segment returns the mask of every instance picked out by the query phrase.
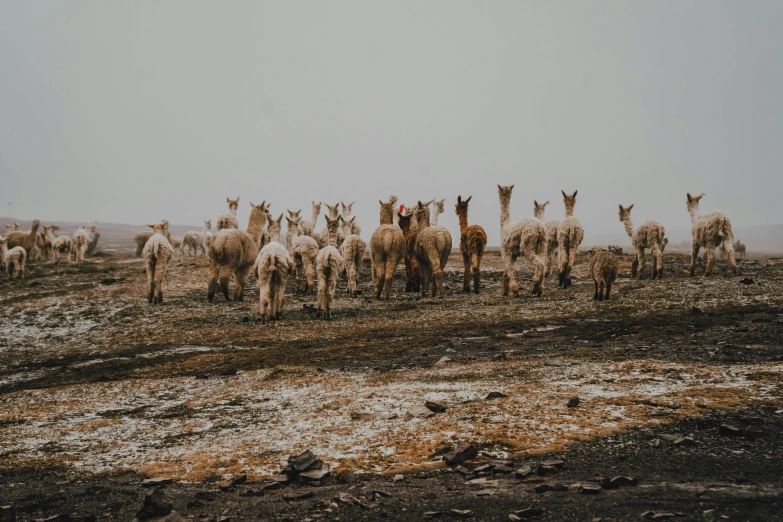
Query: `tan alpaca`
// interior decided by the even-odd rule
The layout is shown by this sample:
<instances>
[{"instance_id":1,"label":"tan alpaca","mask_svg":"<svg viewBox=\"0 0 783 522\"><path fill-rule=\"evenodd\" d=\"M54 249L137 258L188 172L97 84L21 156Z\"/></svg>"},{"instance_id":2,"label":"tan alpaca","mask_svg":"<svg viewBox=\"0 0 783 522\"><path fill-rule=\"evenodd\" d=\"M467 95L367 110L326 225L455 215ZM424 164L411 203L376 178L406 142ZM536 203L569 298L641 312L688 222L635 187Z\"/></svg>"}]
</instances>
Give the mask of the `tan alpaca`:
<instances>
[{"instance_id":1,"label":"tan alpaca","mask_svg":"<svg viewBox=\"0 0 783 522\"><path fill-rule=\"evenodd\" d=\"M278 220L275 220L270 212L267 212L267 222L264 226L259 244L259 250L274 240L272 237L276 232L278 240L280 235L281 225L283 214L281 214Z\"/></svg>"},{"instance_id":2,"label":"tan alpaca","mask_svg":"<svg viewBox=\"0 0 783 522\"><path fill-rule=\"evenodd\" d=\"M405 250L405 241L401 229L393 224L393 207L396 203L396 197L392 196L389 202L380 201L380 225L374 232L371 238L370 246L372 269L372 277L376 298L380 300L382 292L386 300L390 299L393 277L399 262L404 258Z\"/></svg>"},{"instance_id":3,"label":"tan alpaca","mask_svg":"<svg viewBox=\"0 0 783 522\"><path fill-rule=\"evenodd\" d=\"M97 247L100 236L101 236L97 229L96 225L88 225L86 228L89 234L90 238L86 254L90 255L94 252Z\"/></svg>"},{"instance_id":4,"label":"tan alpaca","mask_svg":"<svg viewBox=\"0 0 783 522\"><path fill-rule=\"evenodd\" d=\"M206 255L207 250L206 239L211 227L211 220L206 220L202 229L201 232L191 231L187 232L183 237L179 250L180 255L187 253L188 256L199 255ZM199 254L199 249L202 252Z\"/></svg>"},{"instance_id":5,"label":"tan alpaca","mask_svg":"<svg viewBox=\"0 0 783 522\"><path fill-rule=\"evenodd\" d=\"M616 256L612 253L604 250L600 247L593 247L589 254L588 274L593 279L595 287L594 300L602 301L610 299L611 284L615 282L618 272L618 265Z\"/></svg>"},{"instance_id":6,"label":"tan alpaca","mask_svg":"<svg viewBox=\"0 0 783 522\"><path fill-rule=\"evenodd\" d=\"M634 205L633 204L626 208L619 204L619 219L624 225L626 232L632 241L632 244L636 252L636 257L632 265L632 275L638 279L642 278L646 262L644 250L648 247L651 251L653 256L652 279L661 278L663 273L663 254L665 233L665 229L659 222L651 220L646 221L642 225L635 229L631 220L631 211Z\"/></svg>"},{"instance_id":7,"label":"tan alpaca","mask_svg":"<svg viewBox=\"0 0 783 522\"><path fill-rule=\"evenodd\" d=\"M71 238L66 235L62 235L52 239L53 255L53 263L56 271L62 257L64 256L69 267L71 264L71 260L72 242ZM56 225L51 228L50 234L60 228Z\"/></svg>"},{"instance_id":8,"label":"tan alpaca","mask_svg":"<svg viewBox=\"0 0 783 522\"><path fill-rule=\"evenodd\" d=\"M311 201L312 207L311 219L302 219L300 222L300 235L313 237L318 236L316 240L320 239L320 235L315 232L315 227L321 211L322 202Z\"/></svg>"},{"instance_id":9,"label":"tan alpaca","mask_svg":"<svg viewBox=\"0 0 783 522\"><path fill-rule=\"evenodd\" d=\"M346 237L352 234L360 236L361 234L361 229L355 216L352 215L352 208L355 203L356 202L352 202L348 205L342 202L342 213L343 223L349 222L349 218L354 218L350 221L351 225L348 228L343 225L343 235Z\"/></svg>"},{"instance_id":10,"label":"tan alpaca","mask_svg":"<svg viewBox=\"0 0 783 522\"><path fill-rule=\"evenodd\" d=\"M146 269L148 286L147 291L148 302L151 304L159 304L163 302L163 284L167 266L174 254L174 250L168 240L168 222L164 221L159 223L148 226L153 229L154 233L150 239L146 243L143 250L143 254Z\"/></svg>"},{"instance_id":11,"label":"tan alpaca","mask_svg":"<svg viewBox=\"0 0 783 522\"><path fill-rule=\"evenodd\" d=\"M234 295L234 300L242 301L245 283L257 257L262 234L267 220L267 207L263 201L261 205L255 205L251 202L251 214L246 232L231 228L219 230L216 235L209 250L210 264L210 280L208 288L208 301L212 302L219 285L222 292L227 300L229 299L229 281L232 274L235 282Z\"/></svg>"},{"instance_id":12,"label":"tan alpaca","mask_svg":"<svg viewBox=\"0 0 783 522\"><path fill-rule=\"evenodd\" d=\"M356 216L352 216L347 219L343 218L345 239L341 248L341 254L344 261L347 275L347 292L352 297L357 295L357 282L359 273L366 248L366 244L359 235L352 232Z\"/></svg>"},{"instance_id":13,"label":"tan alpaca","mask_svg":"<svg viewBox=\"0 0 783 522\"><path fill-rule=\"evenodd\" d=\"M73 245L71 249L75 252L76 262L77 266L82 266L84 262L84 258L90 241L89 234L84 227L78 227L72 238Z\"/></svg>"},{"instance_id":14,"label":"tan alpaca","mask_svg":"<svg viewBox=\"0 0 783 522\"><path fill-rule=\"evenodd\" d=\"M14 223L13 224L13 231L20 231L21 229L21 223L16 222Z\"/></svg>"},{"instance_id":15,"label":"tan alpaca","mask_svg":"<svg viewBox=\"0 0 783 522\"><path fill-rule=\"evenodd\" d=\"M285 247L279 242L280 232L280 226L283 216L282 213L278 220L272 220L268 228L271 241L259 251L255 264L255 272L257 279L256 287L260 297L260 306L259 310L262 324L266 324L271 319L277 320L281 319L284 305L284 298L285 286L289 275L294 269L294 262Z\"/></svg>"},{"instance_id":16,"label":"tan alpaca","mask_svg":"<svg viewBox=\"0 0 783 522\"><path fill-rule=\"evenodd\" d=\"M19 246L8 249L8 242L7 238L0 238L0 267L7 273L9 280L16 272L18 279L23 279L24 275L27 253L23 247Z\"/></svg>"},{"instance_id":17,"label":"tan alpaca","mask_svg":"<svg viewBox=\"0 0 783 522\"><path fill-rule=\"evenodd\" d=\"M53 243L54 237L52 233L52 226L43 226L43 232L39 232L38 242L37 244L38 248L41 253L41 260L46 261L53 257L52 247Z\"/></svg>"},{"instance_id":18,"label":"tan alpaca","mask_svg":"<svg viewBox=\"0 0 783 522\"><path fill-rule=\"evenodd\" d=\"M571 287L571 273L579 247L584 237L584 231L578 219L573 216L576 200L577 190L570 196L561 190L564 199L565 209L565 218L560 224L558 228L558 252L560 267L560 275L559 286L566 288Z\"/></svg>"},{"instance_id":19,"label":"tan alpaca","mask_svg":"<svg viewBox=\"0 0 783 522\"><path fill-rule=\"evenodd\" d=\"M143 249L147 241L151 238L154 233L153 231L143 231L138 233L134 236L135 252L136 257L142 257ZM171 245L171 236L170 232L167 227L165 232L167 236L167 239Z\"/></svg>"},{"instance_id":20,"label":"tan alpaca","mask_svg":"<svg viewBox=\"0 0 783 522\"><path fill-rule=\"evenodd\" d=\"M315 239L309 236L300 234L300 218L293 219L288 218L287 240L291 241L290 252L293 257L296 277L296 290L311 294L315 292L315 268L316 260L319 250L318 244Z\"/></svg>"},{"instance_id":21,"label":"tan alpaca","mask_svg":"<svg viewBox=\"0 0 783 522\"><path fill-rule=\"evenodd\" d=\"M419 207L414 213L418 226L415 255L420 267L422 279L421 291L422 296L426 296L432 281L432 297L443 299L443 270L447 262L452 249L452 237L445 227L429 225L429 209L419 203Z\"/></svg>"},{"instance_id":22,"label":"tan alpaca","mask_svg":"<svg viewBox=\"0 0 783 522\"><path fill-rule=\"evenodd\" d=\"M327 227L325 233L327 240L327 246L321 249L317 255L316 264L316 271L318 275L318 303L317 312L318 316L322 315L327 320L331 318L332 303L337 282L339 275L344 269L344 261L337 248L337 238L340 222L343 218L338 215L336 219L332 219L329 215L325 216L327 223Z\"/></svg>"},{"instance_id":23,"label":"tan alpaca","mask_svg":"<svg viewBox=\"0 0 783 522\"><path fill-rule=\"evenodd\" d=\"M340 203L339 202L333 206L325 204L328 210L327 215L333 220L337 219L340 215L339 210ZM328 225L320 232L319 246L323 248L328 245L327 231ZM336 246L339 250L345 237L342 227L337 229Z\"/></svg>"},{"instance_id":24,"label":"tan alpaca","mask_svg":"<svg viewBox=\"0 0 783 522\"><path fill-rule=\"evenodd\" d=\"M460 231L460 251L462 255L464 268L463 287L463 291L470 292L470 279L472 273L474 293L479 294L480 272L480 267L482 258L485 252L487 241L487 237L483 228L477 225L468 226L468 210L469 202L472 198L472 195L463 201L459 195L455 207L455 211L459 219Z\"/></svg>"},{"instance_id":25,"label":"tan alpaca","mask_svg":"<svg viewBox=\"0 0 783 522\"><path fill-rule=\"evenodd\" d=\"M548 277L553 266L559 266L558 253L558 248L557 231L561 222L556 219L546 221L545 216L545 208L549 201L541 204L534 200L534 216L544 224L547 235L547 250L545 272L545 277Z\"/></svg>"},{"instance_id":26,"label":"tan alpaca","mask_svg":"<svg viewBox=\"0 0 783 522\"><path fill-rule=\"evenodd\" d=\"M38 231L40 223L36 218L32 222L31 230L27 231L20 231L16 227L19 223L15 223L15 230L6 234L7 248L11 250L16 247L22 247L26 252L26 259L33 263L37 258L39 253L38 246Z\"/></svg>"},{"instance_id":27,"label":"tan alpaca","mask_svg":"<svg viewBox=\"0 0 783 522\"><path fill-rule=\"evenodd\" d=\"M544 224L536 218L526 218L516 222L510 222L510 204L513 186L498 186L498 190L501 209L500 219L501 239L501 253L504 263L503 286L503 295L507 296L511 292L516 298L519 294L519 286L517 281L515 264L518 257L522 256L534 267L531 294L541 297L543 290L543 282L545 266L547 236Z\"/></svg>"},{"instance_id":28,"label":"tan alpaca","mask_svg":"<svg viewBox=\"0 0 783 522\"><path fill-rule=\"evenodd\" d=\"M239 224L236 217L240 196L238 196L234 201L227 197L226 200L230 212L226 214L221 214L218 218L216 225L218 231L231 228L235 229L239 229Z\"/></svg>"},{"instance_id":29,"label":"tan alpaca","mask_svg":"<svg viewBox=\"0 0 783 522\"><path fill-rule=\"evenodd\" d=\"M687 206L692 222L692 256L689 268L690 276L694 276L698 255L701 248L705 248L705 267L704 272L705 276L711 275L715 261L715 248L722 247L733 273L737 274L737 268L734 249L734 240L731 222L726 215L718 211L714 211L703 215L699 214L699 201L705 194L703 193L692 197L688 192L687 197Z\"/></svg>"}]
</instances>

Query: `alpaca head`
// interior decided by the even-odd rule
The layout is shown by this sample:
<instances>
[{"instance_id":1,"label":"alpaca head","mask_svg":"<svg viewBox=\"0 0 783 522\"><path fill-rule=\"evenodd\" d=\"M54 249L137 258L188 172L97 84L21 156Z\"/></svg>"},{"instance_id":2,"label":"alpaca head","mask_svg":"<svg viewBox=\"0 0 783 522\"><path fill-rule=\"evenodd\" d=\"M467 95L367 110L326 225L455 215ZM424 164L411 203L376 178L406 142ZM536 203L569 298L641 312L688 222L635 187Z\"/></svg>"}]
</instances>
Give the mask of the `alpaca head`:
<instances>
[{"instance_id":1,"label":"alpaca head","mask_svg":"<svg viewBox=\"0 0 783 522\"><path fill-rule=\"evenodd\" d=\"M204 221L205 226L207 230L211 230L211 220L208 220Z\"/></svg>"},{"instance_id":2,"label":"alpaca head","mask_svg":"<svg viewBox=\"0 0 783 522\"><path fill-rule=\"evenodd\" d=\"M226 200L230 211L236 211L238 208L238 204L240 199L239 195L235 200L231 200L231 199L227 197Z\"/></svg>"},{"instance_id":3,"label":"alpaca head","mask_svg":"<svg viewBox=\"0 0 783 522\"><path fill-rule=\"evenodd\" d=\"M695 196L691 196L691 194L687 192L687 205L689 210L693 208L699 209L698 208L700 200L705 194L706 193L702 193L700 194Z\"/></svg>"},{"instance_id":4,"label":"alpaca head","mask_svg":"<svg viewBox=\"0 0 783 522\"><path fill-rule=\"evenodd\" d=\"M446 198L444 198L438 201L437 202L434 198L432 201L434 204L433 208L439 214L444 212L445 210L444 204Z\"/></svg>"},{"instance_id":5,"label":"alpaca head","mask_svg":"<svg viewBox=\"0 0 783 522\"><path fill-rule=\"evenodd\" d=\"M336 240L338 232L339 227L342 220L342 216L337 216L336 218L332 218L328 215L324 215L327 225L327 233L329 240L334 239Z\"/></svg>"},{"instance_id":6,"label":"alpaca head","mask_svg":"<svg viewBox=\"0 0 783 522\"><path fill-rule=\"evenodd\" d=\"M345 236L351 235L353 225L356 219L356 216L344 217L340 216L342 217L342 225L343 231Z\"/></svg>"},{"instance_id":7,"label":"alpaca head","mask_svg":"<svg viewBox=\"0 0 783 522\"><path fill-rule=\"evenodd\" d=\"M311 202L312 206L312 211L315 216L319 215L321 210L322 204L322 202L317 202L313 201Z\"/></svg>"},{"instance_id":8,"label":"alpaca head","mask_svg":"<svg viewBox=\"0 0 783 522\"><path fill-rule=\"evenodd\" d=\"M36 231L36 233L40 225L40 221L36 219L33 219L31 225L32 231Z\"/></svg>"},{"instance_id":9,"label":"alpaca head","mask_svg":"<svg viewBox=\"0 0 783 522\"><path fill-rule=\"evenodd\" d=\"M12 231L13 225L9 224L6 224L5 227L6 232Z\"/></svg>"},{"instance_id":10,"label":"alpaca head","mask_svg":"<svg viewBox=\"0 0 783 522\"><path fill-rule=\"evenodd\" d=\"M381 225L393 223L393 207L396 202L396 200L393 202L384 202L379 199L380 209L380 223Z\"/></svg>"},{"instance_id":11,"label":"alpaca head","mask_svg":"<svg viewBox=\"0 0 783 522\"><path fill-rule=\"evenodd\" d=\"M564 199L564 203L566 211L565 213L566 217L572 216L574 209L576 201L576 196L578 191L575 191L572 195L568 195L563 191L561 190Z\"/></svg>"},{"instance_id":12,"label":"alpaca head","mask_svg":"<svg viewBox=\"0 0 783 522\"><path fill-rule=\"evenodd\" d=\"M400 227L404 234L407 234L410 229L411 223L413 219L413 214L409 213L407 215L403 215L399 210L397 213L398 217L398 223Z\"/></svg>"},{"instance_id":13,"label":"alpaca head","mask_svg":"<svg viewBox=\"0 0 783 522\"><path fill-rule=\"evenodd\" d=\"M299 218L301 214L301 209L297 210L298 211L293 211L289 209L286 211L289 213L289 217L295 219L295 218Z\"/></svg>"},{"instance_id":14,"label":"alpaca head","mask_svg":"<svg viewBox=\"0 0 783 522\"><path fill-rule=\"evenodd\" d=\"M634 204L632 204L628 207L624 207L621 205L619 205L619 220L623 223L626 219L630 219L631 213L631 211L634 206Z\"/></svg>"},{"instance_id":15,"label":"alpaca head","mask_svg":"<svg viewBox=\"0 0 783 522\"><path fill-rule=\"evenodd\" d=\"M56 225L54 225L47 227L50 229L54 232L60 230L60 227Z\"/></svg>"},{"instance_id":16,"label":"alpaca head","mask_svg":"<svg viewBox=\"0 0 783 522\"><path fill-rule=\"evenodd\" d=\"M512 192L515 185L511 184L513 185L507 186L502 186L498 185L498 192L501 203L510 203Z\"/></svg>"},{"instance_id":17,"label":"alpaca head","mask_svg":"<svg viewBox=\"0 0 783 522\"><path fill-rule=\"evenodd\" d=\"M342 214L344 218L350 217L352 212L352 208L355 203L356 202L350 202L352 203L346 205L344 202L341 202L342 208Z\"/></svg>"},{"instance_id":18,"label":"alpaca head","mask_svg":"<svg viewBox=\"0 0 783 522\"><path fill-rule=\"evenodd\" d=\"M428 206L419 201L417 206L414 211L414 216L418 226L418 230L420 231L430 226L430 212Z\"/></svg>"},{"instance_id":19,"label":"alpaca head","mask_svg":"<svg viewBox=\"0 0 783 522\"><path fill-rule=\"evenodd\" d=\"M257 205L249 201L251 208L251 217L261 218L263 220L261 224L265 224L267 220L268 211L272 204L267 205L264 200L262 203Z\"/></svg>"},{"instance_id":20,"label":"alpaca head","mask_svg":"<svg viewBox=\"0 0 783 522\"><path fill-rule=\"evenodd\" d=\"M398 197L395 195L390 195L389 200L392 206L395 206L398 200Z\"/></svg>"},{"instance_id":21,"label":"alpaca head","mask_svg":"<svg viewBox=\"0 0 783 522\"><path fill-rule=\"evenodd\" d=\"M301 220L301 217L296 217L292 218L286 217L287 223L287 237L293 238L299 235L299 229L298 231L299 224Z\"/></svg>"},{"instance_id":22,"label":"alpaca head","mask_svg":"<svg viewBox=\"0 0 783 522\"><path fill-rule=\"evenodd\" d=\"M275 235L279 238L281 230L282 221L284 216L281 212L280 216L275 220L267 211L267 216L269 221L268 230L270 237L274 237Z\"/></svg>"},{"instance_id":23,"label":"alpaca head","mask_svg":"<svg viewBox=\"0 0 783 522\"><path fill-rule=\"evenodd\" d=\"M148 227L152 228L155 234L159 234L169 236L168 225L168 220L163 220L162 222L154 224L147 224Z\"/></svg>"},{"instance_id":24,"label":"alpaca head","mask_svg":"<svg viewBox=\"0 0 783 522\"><path fill-rule=\"evenodd\" d=\"M548 200L542 204L539 204L535 199L534 202L534 216L538 219L544 219L545 213L545 208L548 203L549 205L549 200Z\"/></svg>"},{"instance_id":25,"label":"alpaca head","mask_svg":"<svg viewBox=\"0 0 783 522\"><path fill-rule=\"evenodd\" d=\"M458 216L463 216L467 217L469 201L472 199L472 195L465 200L462 200L461 196L458 196L457 202L455 206L455 211Z\"/></svg>"},{"instance_id":26,"label":"alpaca head","mask_svg":"<svg viewBox=\"0 0 783 522\"><path fill-rule=\"evenodd\" d=\"M339 202L334 205L330 205L327 203L324 204L327 206L328 212L329 217L333 219L337 218L339 215L339 208L340 204Z\"/></svg>"}]
</instances>

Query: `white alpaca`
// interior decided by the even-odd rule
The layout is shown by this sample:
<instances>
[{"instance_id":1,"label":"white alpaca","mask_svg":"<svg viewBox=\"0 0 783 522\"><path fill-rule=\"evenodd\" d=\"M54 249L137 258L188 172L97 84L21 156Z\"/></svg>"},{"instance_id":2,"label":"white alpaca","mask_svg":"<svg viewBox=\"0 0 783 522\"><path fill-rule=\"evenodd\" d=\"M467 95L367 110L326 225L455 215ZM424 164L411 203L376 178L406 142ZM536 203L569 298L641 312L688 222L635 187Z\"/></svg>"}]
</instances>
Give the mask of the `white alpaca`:
<instances>
[{"instance_id":1,"label":"white alpaca","mask_svg":"<svg viewBox=\"0 0 783 522\"><path fill-rule=\"evenodd\" d=\"M317 315L323 315L326 320L331 318L332 303L338 277L344 268L344 261L337 248L337 235L341 219L341 215L335 219L325 216L327 223L326 233L327 241L327 246L321 249L317 255L316 264L316 271L318 275L318 302Z\"/></svg>"},{"instance_id":2,"label":"white alpaca","mask_svg":"<svg viewBox=\"0 0 783 522\"><path fill-rule=\"evenodd\" d=\"M18 279L23 279L24 275L27 253L23 247L19 246L8 249L8 243L6 238L0 238L0 267L7 273L9 280L16 272Z\"/></svg>"},{"instance_id":3,"label":"white alpaca","mask_svg":"<svg viewBox=\"0 0 783 522\"><path fill-rule=\"evenodd\" d=\"M504 263L503 286L503 296L509 295L509 290L516 298L519 294L519 285L516 278L515 260L521 256L527 259L534 269L533 282L531 293L537 296L542 296L546 254L547 233L544 224L536 218L527 218L511 223L510 218L510 205L511 195L514 185L508 186L498 186L501 209L500 223L501 235L501 253Z\"/></svg>"},{"instance_id":4,"label":"white alpaca","mask_svg":"<svg viewBox=\"0 0 783 522\"><path fill-rule=\"evenodd\" d=\"M372 269L372 278L376 299L380 299L383 292L386 299L390 299L393 276L400 261L404 259L406 248L405 239L399 225L393 225L393 215L396 214L392 209L398 199L393 195L389 202L378 201L381 205L380 216L380 225L374 232L371 238L370 245Z\"/></svg>"},{"instance_id":5,"label":"white alpaca","mask_svg":"<svg viewBox=\"0 0 783 522\"><path fill-rule=\"evenodd\" d=\"M56 271L62 257L64 256L69 267L71 265L72 239L66 235L62 235L54 238L52 232L60 229L56 225L51 228L50 235L52 235L53 263Z\"/></svg>"},{"instance_id":6,"label":"white alpaca","mask_svg":"<svg viewBox=\"0 0 783 522\"><path fill-rule=\"evenodd\" d=\"M430 222L430 226L438 226L439 222L439 215L443 213L445 209L444 203L446 198L441 199L439 201L433 198L432 202L433 204L433 210L431 213Z\"/></svg>"},{"instance_id":7,"label":"white alpaca","mask_svg":"<svg viewBox=\"0 0 783 522\"><path fill-rule=\"evenodd\" d=\"M83 266L84 258L90 241L90 236L88 231L83 227L78 227L72 238L73 246L72 248L75 253L77 266Z\"/></svg>"},{"instance_id":8,"label":"white alpaca","mask_svg":"<svg viewBox=\"0 0 783 522\"><path fill-rule=\"evenodd\" d=\"M692 221L692 257L689 269L690 277L694 276L698 255L701 248L705 249L705 254L704 272L705 276L711 275L715 261L715 248L722 247L724 253L734 274L738 273L735 257L733 232L731 223L728 217L721 212L715 211L700 215L699 210L699 201L705 194L703 193L692 197L688 192L687 197L687 205Z\"/></svg>"},{"instance_id":9,"label":"white alpaca","mask_svg":"<svg viewBox=\"0 0 783 522\"><path fill-rule=\"evenodd\" d=\"M557 258L558 250L557 230L560 224L559 220L555 219L547 221L545 219L545 208L549 201L541 204L534 200L534 216L544 224L547 235L547 250L545 272L545 277L549 276L552 267L559 265Z\"/></svg>"},{"instance_id":10,"label":"white alpaca","mask_svg":"<svg viewBox=\"0 0 783 522\"><path fill-rule=\"evenodd\" d=\"M344 260L347 274L347 291L350 296L355 296L357 292L357 280L366 248L366 244L359 235L351 232L356 216L353 216L343 220L344 234L346 236L341 248L341 254Z\"/></svg>"},{"instance_id":11,"label":"white alpaca","mask_svg":"<svg viewBox=\"0 0 783 522\"><path fill-rule=\"evenodd\" d=\"M283 310L285 286L289 275L294 270L294 262L285 247L279 242L280 226L283 217L282 213L279 219L271 221L269 228L270 242L261 249L256 259L255 268L257 279L256 287L260 296L260 314L263 325L271 319L277 320L281 319Z\"/></svg>"},{"instance_id":12,"label":"white alpaca","mask_svg":"<svg viewBox=\"0 0 783 522\"><path fill-rule=\"evenodd\" d=\"M414 217L418 223L418 230L415 247L415 257L419 264L422 282L421 287L422 296L426 296L432 281L432 297L443 299L443 271L452 249L452 239L448 230L443 227L430 225L430 216L429 209L420 202L414 213Z\"/></svg>"},{"instance_id":13,"label":"white alpaca","mask_svg":"<svg viewBox=\"0 0 783 522\"><path fill-rule=\"evenodd\" d=\"M642 279L646 262L644 250L648 247L651 251L653 256L652 279L661 278L663 273L663 251L665 244L665 229L659 222L651 220L646 221L642 225L635 229L631 220L631 211L635 204L632 204L626 208L619 204L619 219L622 222L636 252L636 258L632 265L632 276Z\"/></svg>"},{"instance_id":14,"label":"white alpaca","mask_svg":"<svg viewBox=\"0 0 783 522\"><path fill-rule=\"evenodd\" d=\"M301 218L286 218L288 222L287 234L287 241L291 241L289 250L293 258L296 277L296 289L305 293L313 293L315 290L315 266L319 248L315 239L306 235L300 235L300 224Z\"/></svg>"},{"instance_id":15,"label":"white alpaca","mask_svg":"<svg viewBox=\"0 0 783 522\"><path fill-rule=\"evenodd\" d=\"M174 254L174 250L167 239L168 225L167 220L163 222L148 226L153 229L154 233L146 243L143 250L143 256L145 263L148 284L147 295L149 304L160 304L163 300L163 284L167 266Z\"/></svg>"},{"instance_id":16,"label":"white alpaca","mask_svg":"<svg viewBox=\"0 0 783 522\"><path fill-rule=\"evenodd\" d=\"M201 249L201 254L202 256L206 255L207 249L207 237L211 235L210 231L211 227L211 220L206 220L202 229L201 232L192 231L188 232L184 235L180 245L179 251L180 255L184 255L187 251L188 256L199 255L199 249Z\"/></svg>"},{"instance_id":17,"label":"white alpaca","mask_svg":"<svg viewBox=\"0 0 783 522\"><path fill-rule=\"evenodd\" d=\"M238 196L234 201L227 197L226 199L229 209L229 213L219 215L216 226L218 231L231 228L238 229L239 225L238 221L236 217L240 197Z\"/></svg>"},{"instance_id":18,"label":"white alpaca","mask_svg":"<svg viewBox=\"0 0 783 522\"><path fill-rule=\"evenodd\" d=\"M577 192L576 190L571 197L561 190L564 200L565 210L565 218L560 224L558 228L558 253L560 265L560 270L559 287L568 288L571 284L571 273L579 247L584 237L584 231L578 219L573 216Z\"/></svg>"}]
</instances>

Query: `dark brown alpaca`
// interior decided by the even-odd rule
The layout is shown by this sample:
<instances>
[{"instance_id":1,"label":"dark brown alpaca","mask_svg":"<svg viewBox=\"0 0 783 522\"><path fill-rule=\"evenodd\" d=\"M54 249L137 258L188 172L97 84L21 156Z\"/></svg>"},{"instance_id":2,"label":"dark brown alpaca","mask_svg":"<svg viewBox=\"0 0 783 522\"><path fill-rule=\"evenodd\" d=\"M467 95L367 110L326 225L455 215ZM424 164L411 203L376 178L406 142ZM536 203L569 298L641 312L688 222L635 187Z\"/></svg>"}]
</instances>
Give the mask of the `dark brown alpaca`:
<instances>
[{"instance_id":1,"label":"dark brown alpaca","mask_svg":"<svg viewBox=\"0 0 783 522\"><path fill-rule=\"evenodd\" d=\"M481 261L487 244L487 237L483 228L477 225L468 226L468 205L472 195L463 201L459 195L455 207L455 211L459 219L460 229L460 251L463 257L464 269L464 278L463 289L466 293L470 291L470 275L472 272L474 285L473 292L479 294L480 270Z\"/></svg>"},{"instance_id":2,"label":"dark brown alpaca","mask_svg":"<svg viewBox=\"0 0 783 522\"><path fill-rule=\"evenodd\" d=\"M406 292L417 292L420 290L421 278L421 274L418 262L415 255L415 250L417 235L417 230L411 230L411 224L414 214L403 215L398 212L398 223L403 233L405 240L406 247L405 254L406 282Z\"/></svg>"}]
</instances>

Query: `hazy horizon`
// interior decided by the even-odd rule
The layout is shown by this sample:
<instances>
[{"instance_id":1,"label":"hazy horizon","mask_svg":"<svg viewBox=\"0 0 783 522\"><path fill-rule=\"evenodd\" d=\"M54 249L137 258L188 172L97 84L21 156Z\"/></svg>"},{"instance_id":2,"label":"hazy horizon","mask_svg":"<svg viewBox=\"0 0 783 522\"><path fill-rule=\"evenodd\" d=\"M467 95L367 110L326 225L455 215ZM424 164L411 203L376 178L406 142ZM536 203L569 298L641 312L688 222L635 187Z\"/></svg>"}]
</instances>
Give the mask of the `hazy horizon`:
<instances>
[{"instance_id":1,"label":"hazy horizon","mask_svg":"<svg viewBox=\"0 0 783 522\"><path fill-rule=\"evenodd\" d=\"M28 219L140 224L166 218L173 223L198 224L225 211L225 198L241 195L239 222L246 226L249 202L271 201L274 216L288 208L310 215L310 200L353 202L366 240L378 223L378 201L396 193L403 203L447 197L441 224L457 232L456 195L471 196L470 221L486 228L490 244L498 244L499 212L497 184L515 184L511 219L532 216L533 200L550 200L547 218L563 218L561 191L579 190L576 211L588 235L623 232L616 206L634 203L634 223L656 218L672 231L690 228L684 193L706 192L701 210L722 209L737 227L783 223L778 194L783 187L783 56L783 2L568 2L548 3L443 1L388 3L352 2L208 2L110 3L96 2L38 3L13 0L0 4L0 168L3 214Z\"/></svg>"}]
</instances>

